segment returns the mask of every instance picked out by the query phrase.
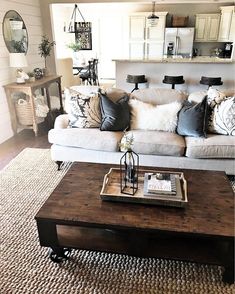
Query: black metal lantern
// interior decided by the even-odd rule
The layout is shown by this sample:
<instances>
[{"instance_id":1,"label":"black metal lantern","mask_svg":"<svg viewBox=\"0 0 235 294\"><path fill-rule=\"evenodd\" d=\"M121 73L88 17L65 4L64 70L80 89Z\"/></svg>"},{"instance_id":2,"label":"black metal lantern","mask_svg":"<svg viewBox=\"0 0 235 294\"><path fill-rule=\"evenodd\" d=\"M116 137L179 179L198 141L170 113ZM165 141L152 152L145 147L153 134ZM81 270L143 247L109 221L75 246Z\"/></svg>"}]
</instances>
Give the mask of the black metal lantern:
<instances>
[{"instance_id":1,"label":"black metal lantern","mask_svg":"<svg viewBox=\"0 0 235 294\"><path fill-rule=\"evenodd\" d=\"M127 150L121 158L120 161L120 185L121 193L127 194L130 195L134 195L138 189L138 183L139 163L139 158L138 154L131 150Z\"/></svg>"},{"instance_id":2,"label":"black metal lantern","mask_svg":"<svg viewBox=\"0 0 235 294\"><path fill-rule=\"evenodd\" d=\"M92 23L90 22L86 22L77 4L75 4L70 21L68 28L67 28L65 23L64 25L64 31L70 33L74 33L75 35L75 41L79 43L80 43L81 47L80 50L92 50ZM82 22L78 22L77 20L77 16L79 13L83 21Z\"/></svg>"}]
</instances>

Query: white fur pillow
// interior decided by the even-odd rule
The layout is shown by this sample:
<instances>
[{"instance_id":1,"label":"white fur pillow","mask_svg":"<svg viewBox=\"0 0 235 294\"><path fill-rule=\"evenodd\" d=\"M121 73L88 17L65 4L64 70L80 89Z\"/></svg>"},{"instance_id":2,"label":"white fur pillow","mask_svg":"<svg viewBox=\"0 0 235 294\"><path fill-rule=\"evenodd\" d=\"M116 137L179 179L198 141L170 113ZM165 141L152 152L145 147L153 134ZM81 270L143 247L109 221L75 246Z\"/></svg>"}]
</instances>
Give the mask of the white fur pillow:
<instances>
[{"instance_id":1,"label":"white fur pillow","mask_svg":"<svg viewBox=\"0 0 235 294\"><path fill-rule=\"evenodd\" d=\"M175 132L177 125L178 117L177 115L182 106L180 102L173 102L168 104L160 105L154 105L147 103L134 99L130 99L129 102L131 114L131 129L154 130L171 132Z\"/></svg>"}]
</instances>

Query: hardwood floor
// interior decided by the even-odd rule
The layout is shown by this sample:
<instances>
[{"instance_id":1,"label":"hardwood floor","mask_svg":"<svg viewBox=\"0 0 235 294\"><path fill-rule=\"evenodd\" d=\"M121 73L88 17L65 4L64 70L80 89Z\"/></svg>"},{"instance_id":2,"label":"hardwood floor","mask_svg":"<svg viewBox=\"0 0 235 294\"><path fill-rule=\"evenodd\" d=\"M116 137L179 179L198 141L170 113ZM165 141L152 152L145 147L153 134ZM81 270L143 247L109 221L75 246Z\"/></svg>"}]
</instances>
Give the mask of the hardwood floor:
<instances>
[{"instance_id":1,"label":"hardwood floor","mask_svg":"<svg viewBox=\"0 0 235 294\"><path fill-rule=\"evenodd\" d=\"M47 133L48 135L48 130L45 126L41 126L39 130L39 133L37 137L35 137L34 133L31 129L26 129L16 135L0 145L0 171L5 166L16 156L24 149L28 147L35 148L50 148L51 144L48 142Z\"/></svg>"}]
</instances>

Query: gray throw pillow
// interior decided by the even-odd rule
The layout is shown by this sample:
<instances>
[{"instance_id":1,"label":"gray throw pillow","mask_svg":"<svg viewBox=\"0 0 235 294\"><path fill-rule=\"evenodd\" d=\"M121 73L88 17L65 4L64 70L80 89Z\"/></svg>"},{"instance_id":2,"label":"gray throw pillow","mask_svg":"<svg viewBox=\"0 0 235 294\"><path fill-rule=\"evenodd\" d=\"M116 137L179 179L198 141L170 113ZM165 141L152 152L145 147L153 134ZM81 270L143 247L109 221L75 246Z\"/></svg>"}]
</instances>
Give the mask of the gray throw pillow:
<instances>
[{"instance_id":1,"label":"gray throw pillow","mask_svg":"<svg viewBox=\"0 0 235 294\"><path fill-rule=\"evenodd\" d=\"M208 110L207 97L206 95L202 101L203 102L197 103L186 101L185 101L182 108L179 113L178 118L177 132L179 135L197 137L206 137L208 125Z\"/></svg>"},{"instance_id":2,"label":"gray throw pillow","mask_svg":"<svg viewBox=\"0 0 235 294\"><path fill-rule=\"evenodd\" d=\"M116 102L111 101L108 96L100 91L99 93L100 99L100 106L102 118L100 129L102 131L122 131L128 128L130 123L130 114L128 102L129 98L128 95L123 96L123 97Z\"/></svg>"}]
</instances>

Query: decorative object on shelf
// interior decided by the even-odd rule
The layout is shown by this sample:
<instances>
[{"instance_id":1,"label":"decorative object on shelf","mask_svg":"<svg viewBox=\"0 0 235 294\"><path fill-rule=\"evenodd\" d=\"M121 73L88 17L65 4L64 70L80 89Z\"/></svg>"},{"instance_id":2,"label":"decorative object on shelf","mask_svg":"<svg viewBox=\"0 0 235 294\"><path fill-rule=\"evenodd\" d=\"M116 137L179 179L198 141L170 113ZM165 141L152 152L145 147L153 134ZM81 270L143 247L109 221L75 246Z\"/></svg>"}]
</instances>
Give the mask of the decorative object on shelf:
<instances>
[{"instance_id":1,"label":"decorative object on shelf","mask_svg":"<svg viewBox=\"0 0 235 294\"><path fill-rule=\"evenodd\" d=\"M211 56L213 56L218 57L218 58L223 56L223 50L220 48L215 48L211 50Z\"/></svg>"},{"instance_id":2,"label":"decorative object on shelf","mask_svg":"<svg viewBox=\"0 0 235 294\"><path fill-rule=\"evenodd\" d=\"M43 70L39 68L35 68L34 71L35 80L36 78L37 80L42 78L43 76Z\"/></svg>"},{"instance_id":3,"label":"decorative object on shelf","mask_svg":"<svg viewBox=\"0 0 235 294\"><path fill-rule=\"evenodd\" d=\"M172 27L187 27L189 18L188 16L174 16L173 14L172 19Z\"/></svg>"},{"instance_id":4,"label":"decorative object on shelf","mask_svg":"<svg viewBox=\"0 0 235 294\"><path fill-rule=\"evenodd\" d=\"M149 27L153 27L157 26L159 18L155 13L155 1L153 1L152 4L152 14L147 17L147 26Z\"/></svg>"},{"instance_id":5,"label":"decorative object on shelf","mask_svg":"<svg viewBox=\"0 0 235 294\"><path fill-rule=\"evenodd\" d=\"M124 135L124 139L120 144L120 149L123 151L127 150L126 151L120 160L120 187L121 193L127 194L130 195L134 195L138 189L138 182L139 162L139 158L138 154L133 151L132 152L131 146L133 145L134 139L133 135L129 137L125 133Z\"/></svg>"},{"instance_id":6,"label":"decorative object on shelf","mask_svg":"<svg viewBox=\"0 0 235 294\"><path fill-rule=\"evenodd\" d=\"M29 72L27 73L29 77L29 82L34 82L35 81L35 77L34 72Z\"/></svg>"},{"instance_id":7,"label":"decorative object on shelf","mask_svg":"<svg viewBox=\"0 0 235 294\"><path fill-rule=\"evenodd\" d=\"M81 47L80 50L92 50L92 35L91 30L92 26L91 22L86 22L80 10L79 9L77 4L75 4L70 21L68 28L67 30L66 25L65 23L64 26L64 31L70 33L75 33L75 41L80 43ZM83 21L78 23L77 18L77 12L81 17Z\"/></svg>"},{"instance_id":8,"label":"decorative object on shelf","mask_svg":"<svg viewBox=\"0 0 235 294\"><path fill-rule=\"evenodd\" d=\"M10 54L11 53L26 53L28 48L28 36L26 27L24 22L22 18L16 11L12 10L9 10L5 15L3 20L3 24L2 28L5 44Z\"/></svg>"},{"instance_id":9,"label":"decorative object on shelf","mask_svg":"<svg viewBox=\"0 0 235 294\"><path fill-rule=\"evenodd\" d=\"M10 67L17 68L16 73L16 82L20 84L25 83L25 80L29 79L29 77L22 69L23 67L27 67L28 66L26 57L24 53L11 53L9 54L10 60Z\"/></svg>"},{"instance_id":10,"label":"decorative object on shelf","mask_svg":"<svg viewBox=\"0 0 235 294\"><path fill-rule=\"evenodd\" d=\"M30 102L30 101L23 99L18 99L18 100L15 104L15 109L18 122L21 126L29 126L33 124L33 119L32 106ZM45 118L36 116L36 122L39 123L43 122Z\"/></svg>"},{"instance_id":11,"label":"decorative object on shelf","mask_svg":"<svg viewBox=\"0 0 235 294\"><path fill-rule=\"evenodd\" d=\"M132 93L134 91L139 89L138 86L139 83L145 83L147 82L147 78L146 80L145 75L127 75L127 77L126 81L129 83L134 83L135 85L135 86L131 92Z\"/></svg>"},{"instance_id":12,"label":"decorative object on shelf","mask_svg":"<svg viewBox=\"0 0 235 294\"><path fill-rule=\"evenodd\" d=\"M132 194L123 193L120 191L119 182L120 173L118 168L111 168L104 178L102 189L100 193L101 200L107 201L122 202L129 203L154 205L169 206L177 207L182 208L186 207L188 203L187 192L187 183L182 172L165 171L146 169L139 169L139 182L138 189L133 198ZM146 178L150 173L153 174L159 173L168 174L175 178L176 190L176 194L160 193L153 193L147 192L147 179Z\"/></svg>"},{"instance_id":13,"label":"decorative object on shelf","mask_svg":"<svg viewBox=\"0 0 235 294\"><path fill-rule=\"evenodd\" d=\"M40 56L44 58L45 66L44 73L45 77L48 73L47 70L46 58L51 54L52 47L56 44L55 41L49 41L49 38L45 35L43 35L41 41L41 42L38 47L39 52Z\"/></svg>"}]
</instances>

